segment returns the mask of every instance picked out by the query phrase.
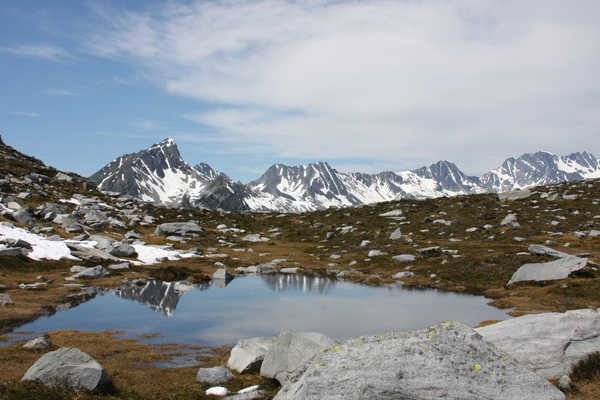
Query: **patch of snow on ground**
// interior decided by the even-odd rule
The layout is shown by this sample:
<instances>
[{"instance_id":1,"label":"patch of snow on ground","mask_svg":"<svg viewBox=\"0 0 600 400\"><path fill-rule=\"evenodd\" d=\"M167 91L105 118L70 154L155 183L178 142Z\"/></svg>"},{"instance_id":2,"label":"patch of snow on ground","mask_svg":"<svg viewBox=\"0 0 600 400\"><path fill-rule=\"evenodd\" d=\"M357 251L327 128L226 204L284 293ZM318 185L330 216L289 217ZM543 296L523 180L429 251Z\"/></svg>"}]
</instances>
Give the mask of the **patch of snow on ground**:
<instances>
[{"instance_id":1,"label":"patch of snow on ground","mask_svg":"<svg viewBox=\"0 0 600 400\"><path fill-rule=\"evenodd\" d=\"M190 253L185 253L175 250L167 249L161 246L152 245L148 245L141 243L134 243L132 245L138 254L138 258L139 262L133 262L137 265L144 264L150 264L159 263L158 259L167 258L170 260L177 260L183 258L188 258L196 256Z\"/></svg>"},{"instance_id":2,"label":"patch of snow on ground","mask_svg":"<svg viewBox=\"0 0 600 400\"><path fill-rule=\"evenodd\" d=\"M28 254L28 257L34 260L40 260L44 259L53 260L58 260L62 258L74 259L64 241L58 241L48 240L46 237L32 233L24 229L11 226L7 224L0 224L0 238L20 239L31 244L33 251Z\"/></svg>"}]
</instances>

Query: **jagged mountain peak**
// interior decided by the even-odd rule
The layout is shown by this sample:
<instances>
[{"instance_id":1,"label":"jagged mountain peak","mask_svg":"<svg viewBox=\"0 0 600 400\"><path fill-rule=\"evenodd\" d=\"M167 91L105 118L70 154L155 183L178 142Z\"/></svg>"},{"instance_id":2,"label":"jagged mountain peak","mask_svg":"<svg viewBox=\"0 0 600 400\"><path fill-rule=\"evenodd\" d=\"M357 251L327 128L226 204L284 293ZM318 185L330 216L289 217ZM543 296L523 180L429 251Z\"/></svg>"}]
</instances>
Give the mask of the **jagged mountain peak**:
<instances>
[{"instance_id":1,"label":"jagged mountain peak","mask_svg":"<svg viewBox=\"0 0 600 400\"><path fill-rule=\"evenodd\" d=\"M168 137L160 142L140 151L120 156L91 176L90 179L95 182L100 190L117 192L134 196L147 201L176 206L181 204L184 195L192 200L213 177L216 172L209 166L205 170L208 174L201 173L185 162L181 156L174 140Z\"/></svg>"},{"instance_id":2,"label":"jagged mountain peak","mask_svg":"<svg viewBox=\"0 0 600 400\"><path fill-rule=\"evenodd\" d=\"M261 177L245 185L234 181L205 163L199 163L192 168L183 160L173 139L167 138L138 153L127 154L118 158L92 176L102 189L129 194L142 199L180 207L223 209L232 211L263 210L298 212L334 207L342 207L408 198L426 198L488 192L508 191L521 188L587 178L600 178L600 161L589 152L579 152L560 157L545 150L506 159L499 167L479 177L465 175L453 162L442 160L414 170L395 172L388 171L376 174L339 172L326 161L321 161L292 166L276 163L270 166Z\"/></svg>"}]
</instances>

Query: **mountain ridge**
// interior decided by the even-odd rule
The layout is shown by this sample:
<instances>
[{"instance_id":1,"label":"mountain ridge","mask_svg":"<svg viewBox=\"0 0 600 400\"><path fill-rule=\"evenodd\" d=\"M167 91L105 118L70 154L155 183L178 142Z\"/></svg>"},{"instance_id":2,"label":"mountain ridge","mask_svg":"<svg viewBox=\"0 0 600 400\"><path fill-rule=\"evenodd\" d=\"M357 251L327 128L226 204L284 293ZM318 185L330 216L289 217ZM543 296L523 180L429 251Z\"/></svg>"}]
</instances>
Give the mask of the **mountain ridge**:
<instances>
[{"instance_id":1,"label":"mountain ridge","mask_svg":"<svg viewBox=\"0 0 600 400\"><path fill-rule=\"evenodd\" d=\"M174 207L219 209L227 211L265 211L298 212L335 207L346 207L405 198L413 199L490 192L501 192L548 184L592 178L600 178L600 160L587 151L560 156L544 151L525 153L518 157L507 158L500 166L485 173L481 177L465 175L453 162L444 160L416 169L396 172L388 171L372 174L357 172L340 172L324 161L292 166L277 163L272 165L258 178L246 184L234 180L205 163L198 163L193 167L184 161L173 139L168 138L141 151L123 155L112 161L90 177L101 190L127 194L143 200Z\"/></svg>"}]
</instances>

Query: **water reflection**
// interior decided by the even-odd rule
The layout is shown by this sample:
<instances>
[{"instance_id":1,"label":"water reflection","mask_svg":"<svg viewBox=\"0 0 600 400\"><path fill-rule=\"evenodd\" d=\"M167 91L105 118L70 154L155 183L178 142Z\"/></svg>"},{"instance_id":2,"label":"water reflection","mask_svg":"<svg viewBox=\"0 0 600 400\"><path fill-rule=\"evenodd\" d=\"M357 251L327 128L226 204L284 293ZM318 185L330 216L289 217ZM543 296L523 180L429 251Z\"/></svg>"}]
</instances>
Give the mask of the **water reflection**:
<instances>
[{"instance_id":1,"label":"water reflection","mask_svg":"<svg viewBox=\"0 0 600 400\"><path fill-rule=\"evenodd\" d=\"M62 329L101 331L106 329L123 331L131 337L146 333L160 333L164 337L151 340L172 343L189 343L207 345L233 344L241 338L277 335L282 329L321 332L335 338L423 328L445 320L456 320L472 326L484 320L508 318L504 311L486 305L487 300L482 297L440 292L433 290L413 290L371 287L343 281L333 281L326 278L289 275L239 277L233 280L223 290L211 284L195 285L185 282L141 281L104 294L78 306L35 321L19 329L39 333Z\"/></svg>"},{"instance_id":2,"label":"water reflection","mask_svg":"<svg viewBox=\"0 0 600 400\"><path fill-rule=\"evenodd\" d=\"M335 285L336 281L328 278L315 276L315 277L293 274L285 274L283 275L262 275L261 278L271 290L275 292L290 291L296 291L306 293L312 292L313 293L326 294Z\"/></svg>"},{"instance_id":3,"label":"water reflection","mask_svg":"<svg viewBox=\"0 0 600 400\"><path fill-rule=\"evenodd\" d=\"M184 281L176 282L167 282L152 280L150 281L135 281L120 288L115 290L115 294L120 297L125 299L134 300L146 305L154 310L162 313L167 316L172 316L180 299L181 295L192 290L206 290L209 286L208 284L196 285Z\"/></svg>"}]
</instances>

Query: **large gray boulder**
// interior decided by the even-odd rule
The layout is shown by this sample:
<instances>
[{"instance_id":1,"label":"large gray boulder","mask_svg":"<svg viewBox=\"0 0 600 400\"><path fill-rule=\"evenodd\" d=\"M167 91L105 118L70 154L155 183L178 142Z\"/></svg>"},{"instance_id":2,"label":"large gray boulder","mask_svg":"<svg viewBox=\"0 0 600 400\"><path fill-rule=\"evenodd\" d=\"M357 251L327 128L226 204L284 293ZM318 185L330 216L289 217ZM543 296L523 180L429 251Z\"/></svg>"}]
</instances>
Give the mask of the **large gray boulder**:
<instances>
[{"instance_id":1,"label":"large gray boulder","mask_svg":"<svg viewBox=\"0 0 600 400\"><path fill-rule=\"evenodd\" d=\"M172 235L183 236L189 236L198 235L203 232L202 228L195 222L177 222L173 223L165 223L158 225L155 231L155 235L162 236L168 236Z\"/></svg>"},{"instance_id":2,"label":"large gray boulder","mask_svg":"<svg viewBox=\"0 0 600 400\"><path fill-rule=\"evenodd\" d=\"M543 281L565 279L572 273L586 267L588 260L585 258L581 258L573 256L564 257L554 261L543 263L529 263L522 266L513 274L507 285L521 281Z\"/></svg>"},{"instance_id":3,"label":"large gray boulder","mask_svg":"<svg viewBox=\"0 0 600 400\"><path fill-rule=\"evenodd\" d=\"M199 382L207 383L213 385L221 384L226 382L235 377L235 375L224 366L216 366L218 367L206 368L200 368L197 373L196 380Z\"/></svg>"},{"instance_id":4,"label":"large gray boulder","mask_svg":"<svg viewBox=\"0 0 600 400\"><path fill-rule=\"evenodd\" d=\"M332 399L341 400L368 399L429 400L434 399L457 400L523 400L562 400L566 397L554 386L484 340L480 334L460 323L447 322L422 330L352 338L340 345L319 353L296 370L293 377L280 390L274 400L303 400Z\"/></svg>"},{"instance_id":5,"label":"large gray boulder","mask_svg":"<svg viewBox=\"0 0 600 400\"><path fill-rule=\"evenodd\" d=\"M65 384L70 387L77 390L92 390L110 384L110 377L104 368L88 354L76 348L69 348L65 347L45 354L32 365L27 371L21 380L25 381L29 380L34 381L38 381L46 385L60 385Z\"/></svg>"},{"instance_id":6,"label":"large gray boulder","mask_svg":"<svg viewBox=\"0 0 600 400\"><path fill-rule=\"evenodd\" d=\"M118 263L123 261L119 258L115 257L101 250L84 246L79 244L72 243L68 242L69 241L65 242L67 246L70 250L72 256L88 261L95 263L100 263L104 264L113 263Z\"/></svg>"},{"instance_id":7,"label":"large gray boulder","mask_svg":"<svg viewBox=\"0 0 600 400\"><path fill-rule=\"evenodd\" d=\"M320 333L283 331L277 338L265 356L260 369L260 375L278 380L282 385L286 383L290 374L298 367L316 354L327 348L333 347L335 343L332 339Z\"/></svg>"},{"instance_id":8,"label":"large gray boulder","mask_svg":"<svg viewBox=\"0 0 600 400\"><path fill-rule=\"evenodd\" d=\"M137 257L138 255L134 247L129 244L125 243L119 243L114 247L110 250L109 254L116 257Z\"/></svg>"},{"instance_id":9,"label":"large gray boulder","mask_svg":"<svg viewBox=\"0 0 600 400\"><path fill-rule=\"evenodd\" d=\"M68 280L79 279L96 279L104 276L109 275L109 272L100 265L93 267L89 268L85 268L69 278L67 278Z\"/></svg>"},{"instance_id":10,"label":"large gray boulder","mask_svg":"<svg viewBox=\"0 0 600 400\"><path fill-rule=\"evenodd\" d=\"M257 337L255 338L239 340L237 344L232 348L227 365L230 369L235 370L241 373L252 371L259 371L265 356L277 339L274 337Z\"/></svg>"},{"instance_id":11,"label":"large gray boulder","mask_svg":"<svg viewBox=\"0 0 600 400\"><path fill-rule=\"evenodd\" d=\"M557 377L569 373L571 366L576 362L584 358L590 353L600 349L600 312L592 309L582 309L558 313L547 313L528 315L510 319L480 328L475 329L488 342L492 343L520 361L524 365L544 377Z\"/></svg>"}]
</instances>

